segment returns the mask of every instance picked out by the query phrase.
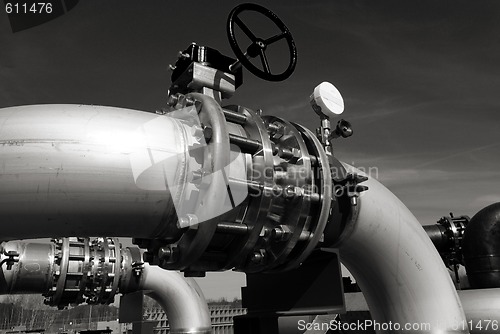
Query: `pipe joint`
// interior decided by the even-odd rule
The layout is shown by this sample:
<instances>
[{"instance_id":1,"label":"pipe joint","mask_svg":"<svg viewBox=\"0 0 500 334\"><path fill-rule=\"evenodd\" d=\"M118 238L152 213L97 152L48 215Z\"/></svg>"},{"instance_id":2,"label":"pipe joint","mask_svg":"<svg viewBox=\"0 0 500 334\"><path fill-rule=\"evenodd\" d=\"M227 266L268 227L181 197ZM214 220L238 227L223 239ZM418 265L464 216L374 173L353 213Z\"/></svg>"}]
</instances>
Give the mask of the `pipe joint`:
<instances>
[{"instance_id":1,"label":"pipe joint","mask_svg":"<svg viewBox=\"0 0 500 334\"><path fill-rule=\"evenodd\" d=\"M184 279L181 274L142 263L140 250L136 247L122 248L117 238L100 237L95 239L70 237L58 239L46 244L12 241L2 244L3 252L1 256L4 264L17 254L17 261L12 262L11 268L0 273L0 293L42 293L46 298L46 304L62 308L68 305L74 305L84 302L91 304L108 304L114 301L115 295L119 292L125 294L143 290L158 302L166 312L170 323L171 333L212 333L208 307L202 292L194 280Z\"/></svg>"},{"instance_id":2,"label":"pipe joint","mask_svg":"<svg viewBox=\"0 0 500 334\"><path fill-rule=\"evenodd\" d=\"M426 225L424 228L431 240L440 254L444 262L447 267L463 264L463 255L462 251L463 247L463 240L465 229L471 219L467 216L462 216L454 217L451 213L450 216L444 216L434 225Z\"/></svg>"}]
</instances>

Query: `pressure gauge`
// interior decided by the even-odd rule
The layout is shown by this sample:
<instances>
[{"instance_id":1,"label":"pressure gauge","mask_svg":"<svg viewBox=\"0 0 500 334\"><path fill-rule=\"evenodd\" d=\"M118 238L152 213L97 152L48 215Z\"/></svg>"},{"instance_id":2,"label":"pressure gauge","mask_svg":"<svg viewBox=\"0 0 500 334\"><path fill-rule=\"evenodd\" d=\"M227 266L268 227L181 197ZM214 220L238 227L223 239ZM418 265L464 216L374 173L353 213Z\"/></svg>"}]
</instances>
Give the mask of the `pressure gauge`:
<instances>
[{"instance_id":1,"label":"pressure gauge","mask_svg":"<svg viewBox=\"0 0 500 334\"><path fill-rule=\"evenodd\" d=\"M344 102L342 97L340 93L336 87L332 84L328 82L323 82L314 89L313 93L310 97L310 101L313 108L316 113L322 117L333 118L343 113L344 107Z\"/></svg>"}]
</instances>

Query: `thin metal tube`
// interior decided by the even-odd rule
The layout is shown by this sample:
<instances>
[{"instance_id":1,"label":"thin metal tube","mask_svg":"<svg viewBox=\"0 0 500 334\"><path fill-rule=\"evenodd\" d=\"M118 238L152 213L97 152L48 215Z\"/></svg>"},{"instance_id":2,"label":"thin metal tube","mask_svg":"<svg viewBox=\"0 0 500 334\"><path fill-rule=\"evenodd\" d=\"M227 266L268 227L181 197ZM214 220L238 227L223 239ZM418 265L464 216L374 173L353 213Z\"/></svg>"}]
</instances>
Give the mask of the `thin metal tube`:
<instances>
[{"instance_id":1,"label":"thin metal tube","mask_svg":"<svg viewBox=\"0 0 500 334\"><path fill-rule=\"evenodd\" d=\"M248 231L248 226L245 224L240 224L232 222L218 222L216 231L220 233L234 234L239 235L243 235L247 233Z\"/></svg>"},{"instance_id":2,"label":"thin metal tube","mask_svg":"<svg viewBox=\"0 0 500 334\"><path fill-rule=\"evenodd\" d=\"M223 112L225 117L227 121L238 124L243 125L247 122L247 118L245 115L235 112L224 109L223 108Z\"/></svg>"},{"instance_id":3,"label":"thin metal tube","mask_svg":"<svg viewBox=\"0 0 500 334\"><path fill-rule=\"evenodd\" d=\"M231 143L237 145L241 150L244 153L254 154L260 150L262 150L262 145L259 141L232 134L229 134L229 139Z\"/></svg>"},{"instance_id":4,"label":"thin metal tube","mask_svg":"<svg viewBox=\"0 0 500 334\"><path fill-rule=\"evenodd\" d=\"M209 310L203 294L197 283L192 278L185 278L178 272L164 270L156 266L151 266L146 263L141 276L141 280L139 289L147 292L146 294L157 301L164 310L167 315L170 326L170 333L175 334L207 334L212 333L211 328L211 323Z\"/></svg>"}]
</instances>

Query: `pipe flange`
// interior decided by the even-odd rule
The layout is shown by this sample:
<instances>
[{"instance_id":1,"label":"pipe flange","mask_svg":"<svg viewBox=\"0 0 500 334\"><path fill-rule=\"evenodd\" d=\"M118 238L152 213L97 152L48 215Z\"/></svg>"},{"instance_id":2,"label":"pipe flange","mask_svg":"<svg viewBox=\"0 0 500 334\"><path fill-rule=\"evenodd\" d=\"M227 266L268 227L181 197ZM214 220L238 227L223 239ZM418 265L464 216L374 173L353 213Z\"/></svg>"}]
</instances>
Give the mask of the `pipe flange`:
<instances>
[{"instance_id":1,"label":"pipe flange","mask_svg":"<svg viewBox=\"0 0 500 334\"><path fill-rule=\"evenodd\" d=\"M331 171L328 157L323 149L322 143L318 139L310 130L298 124L294 124L301 133L308 147L308 151L317 158L317 163L312 167L313 171L314 182L317 186L320 200L318 205L322 208L316 211L317 216L311 220L311 224L308 229L309 234L306 240L302 243L297 245L291 252L290 260L279 269L286 270L293 269L297 267L308 257L318 244L323 237L323 233L327 224L332 204L335 200L333 193L333 188ZM329 222L333 224L336 222Z\"/></svg>"},{"instance_id":2,"label":"pipe flange","mask_svg":"<svg viewBox=\"0 0 500 334\"><path fill-rule=\"evenodd\" d=\"M447 266L455 265L463 263L462 246L464 233L467 226L470 220L469 216L464 216L454 217L451 213L450 216L445 216L440 219L437 223L445 228L445 232L444 232L448 239L446 250L441 252L442 257Z\"/></svg>"},{"instance_id":3,"label":"pipe flange","mask_svg":"<svg viewBox=\"0 0 500 334\"><path fill-rule=\"evenodd\" d=\"M289 256L296 245L300 244L300 238L306 228L311 225L310 208L313 203L311 194L316 192L316 186L313 182L313 171L309 151L300 131L294 125L283 119L272 116L264 116L263 119L266 124L273 124L281 129L282 135L278 138L274 136L273 142L279 153L273 157L274 184L281 189L281 196L275 196L263 229L271 231L278 226L285 225L289 233L286 239L278 242L269 236L261 237L254 250L265 249L266 260L258 263L251 261L245 269L246 272L272 271L289 260Z\"/></svg>"},{"instance_id":4,"label":"pipe flange","mask_svg":"<svg viewBox=\"0 0 500 334\"><path fill-rule=\"evenodd\" d=\"M76 238L72 237L55 240L56 248L54 257L55 267L53 274L53 283L51 289L45 293L45 304L62 308L71 304L78 304L85 301L90 304L107 304L112 303L119 286L121 270L121 248L117 238L99 238L91 241L87 238Z\"/></svg>"},{"instance_id":5,"label":"pipe flange","mask_svg":"<svg viewBox=\"0 0 500 334\"><path fill-rule=\"evenodd\" d=\"M89 288L87 290L87 303L92 304L108 304L114 302L114 297L117 292L120 279L121 267L121 249L118 238L110 238L107 237L94 240L92 244L94 263L92 270L91 280Z\"/></svg>"},{"instance_id":6,"label":"pipe flange","mask_svg":"<svg viewBox=\"0 0 500 334\"><path fill-rule=\"evenodd\" d=\"M229 269L236 268L240 270L246 271L248 265L252 265L251 258L253 251L261 237L270 209L274 203L273 196L269 196L266 189L272 189L275 184L273 170L273 150L272 143L269 137L267 128L261 117L253 110L241 107L237 107L236 114L243 115L246 119L244 126L245 133L249 139L260 144L260 148L251 155L249 160L251 164L247 165L247 180L245 185L251 194L246 202L247 208L241 220L249 226L248 232L243 236L232 241L227 249L228 257L224 269ZM250 188L254 185L253 189Z\"/></svg>"},{"instance_id":7,"label":"pipe flange","mask_svg":"<svg viewBox=\"0 0 500 334\"><path fill-rule=\"evenodd\" d=\"M212 173L212 179L216 178L219 174L223 174L224 170L229 164L229 154L230 148L229 135L225 118L222 110L219 104L213 99L205 95L198 93L190 93L185 96L186 101L191 99L199 112L198 116L201 123L206 127L211 127L211 137L206 147L203 168L204 172L208 172ZM209 244L215 232L217 226L216 221L212 219L202 221L198 221L198 224L191 226L185 231L180 239L174 244L178 251L175 263L171 261L161 261L156 257L153 262L159 262L159 265L166 269L185 270L202 256ZM196 208L210 207L210 203L221 204L216 202L216 199L220 197L220 190L217 186L219 182L213 181L204 187L200 187L195 199L198 204ZM158 254L158 248L148 250L153 254ZM184 214L199 216L196 212L185 212ZM178 227L185 227L182 223Z\"/></svg>"}]
</instances>

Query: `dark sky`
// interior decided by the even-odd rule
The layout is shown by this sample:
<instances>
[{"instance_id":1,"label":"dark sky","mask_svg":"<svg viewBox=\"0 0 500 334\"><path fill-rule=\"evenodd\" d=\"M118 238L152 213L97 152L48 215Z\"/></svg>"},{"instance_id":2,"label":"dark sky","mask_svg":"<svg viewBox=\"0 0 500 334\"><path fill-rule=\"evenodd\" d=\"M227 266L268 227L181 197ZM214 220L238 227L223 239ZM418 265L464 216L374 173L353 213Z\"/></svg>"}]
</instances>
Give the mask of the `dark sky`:
<instances>
[{"instance_id":1,"label":"dark sky","mask_svg":"<svg viewBox=\"0 0 500 334\"><path fill-rule=\"evenodd\" d=\"M378 178L404 202L423 224L430 224L450 212L472 215L486 205L500 201L500 92L500 1L351 1L288 1L260 1L279 15L293 34L298 50L297 70L287 81L279 83L266 82L245 71L243 84L230 102L264 110L265 114L278 115L313 129L320 123L308 105L308 98L315 86L323 81L331 81L343 93L346 109L342 117L352 122L355 134L350 138L335 141L335 152L339 159L363 168L378 168ZM225 33L226 17L237 1L174 1L84 0L67 14L41 26L13 34L10 30L6 14L0 11L0 107L44 103L76 103L109 105L152 111L164 105L170 83L168 65L175 61L177 52L188 46L192 41L219 49L223 54L232 55ZM241 276L217 275L204 280L205 291L209 297L237 295Z\"/></svg>"}]
</instances>

